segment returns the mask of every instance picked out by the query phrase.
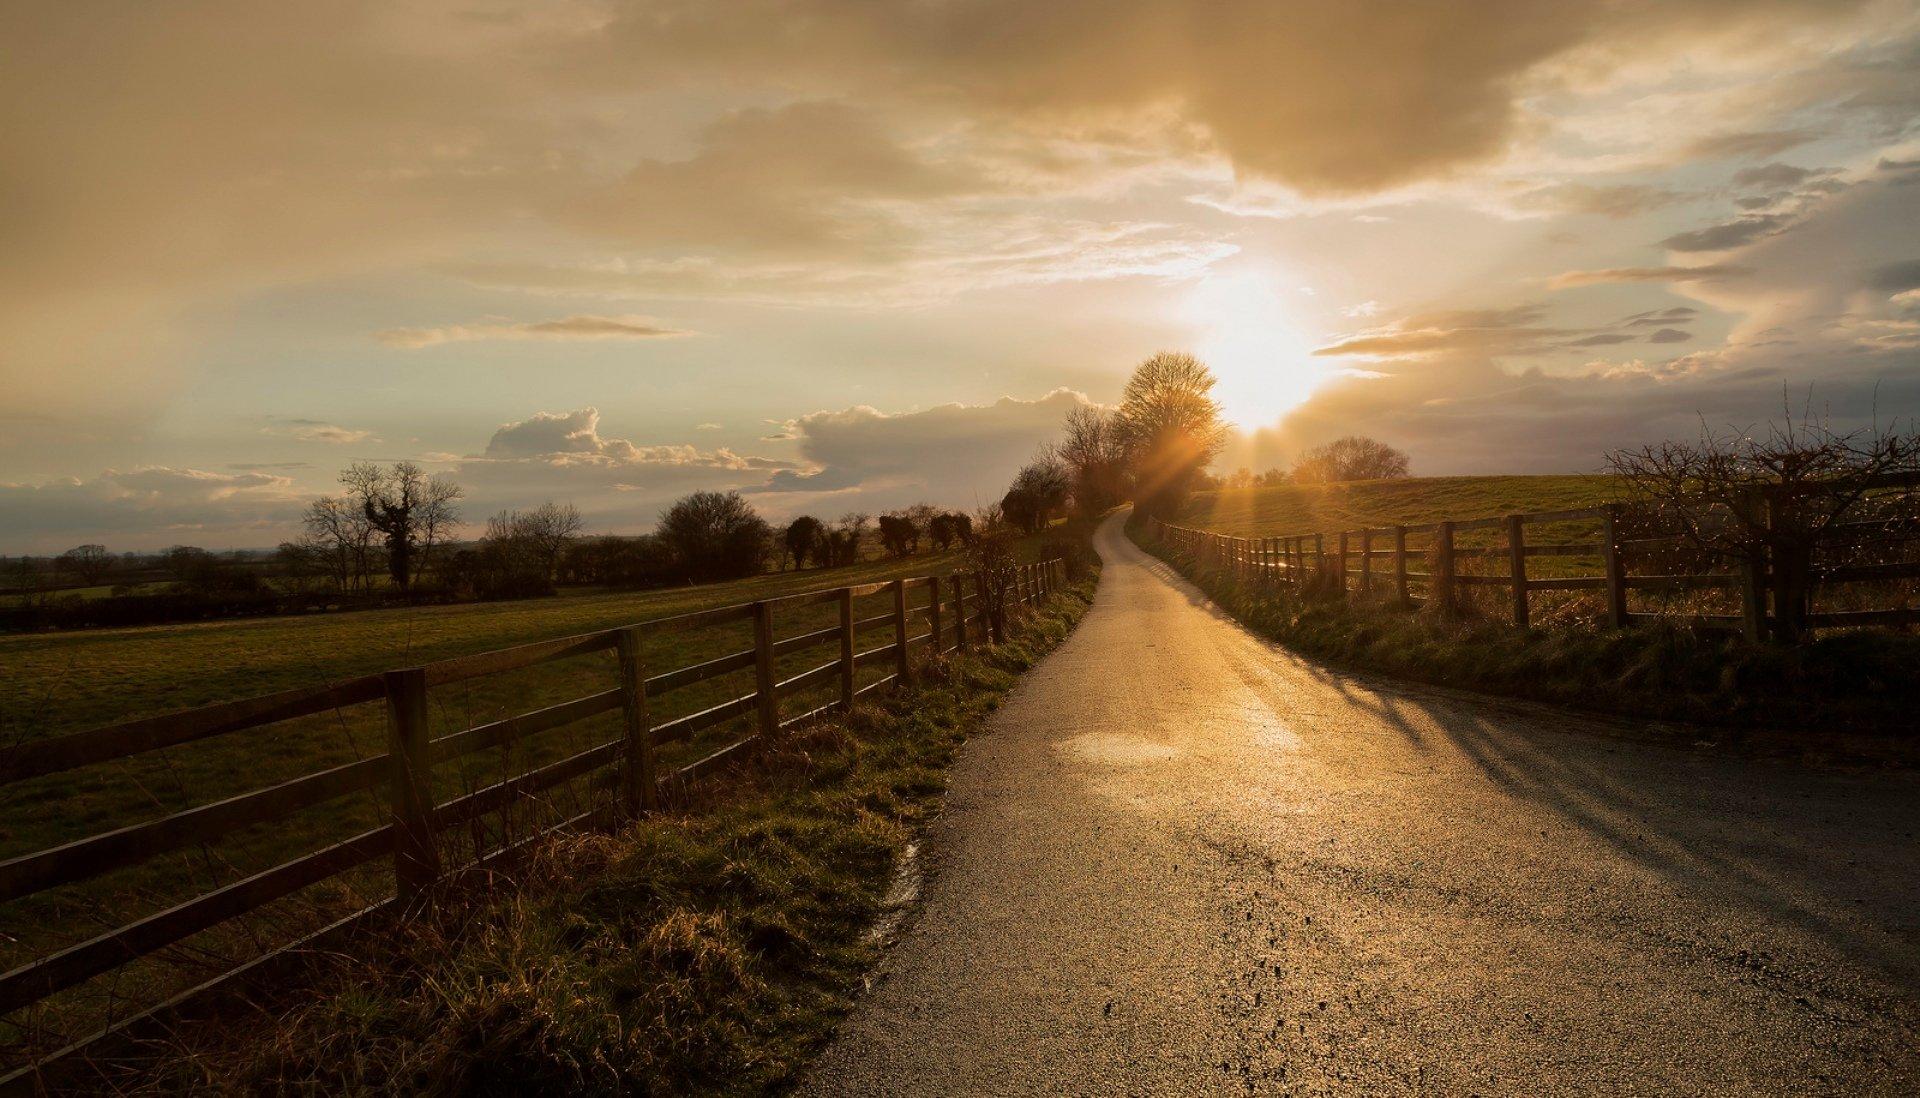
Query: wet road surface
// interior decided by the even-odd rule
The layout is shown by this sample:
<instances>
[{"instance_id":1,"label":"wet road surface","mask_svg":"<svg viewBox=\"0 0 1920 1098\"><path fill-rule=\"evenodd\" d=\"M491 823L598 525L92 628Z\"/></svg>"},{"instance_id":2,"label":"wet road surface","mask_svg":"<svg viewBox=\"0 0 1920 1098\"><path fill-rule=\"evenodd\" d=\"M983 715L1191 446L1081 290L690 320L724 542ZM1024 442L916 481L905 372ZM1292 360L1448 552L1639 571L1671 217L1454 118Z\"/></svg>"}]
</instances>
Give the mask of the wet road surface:
<instances>
[{"instance_id":1,"label":"wet road surface","mask_svg":"<svg viewBox=\"0 0 1920 1098\"><path fill-rule=\"evenodd\" d=\"M1068 642L1032 672L956 764L946 808L925 842L923 902L807 1085L819 1094L1645 1093L1920 1093L1920 782L1915 775L1820 769L1636 741L1616 726L1559 711L1330 671L1251 636L1125 536L1112 519L1097 538L1106 566L1096 603Z\"/></svg>"}]
</instances>

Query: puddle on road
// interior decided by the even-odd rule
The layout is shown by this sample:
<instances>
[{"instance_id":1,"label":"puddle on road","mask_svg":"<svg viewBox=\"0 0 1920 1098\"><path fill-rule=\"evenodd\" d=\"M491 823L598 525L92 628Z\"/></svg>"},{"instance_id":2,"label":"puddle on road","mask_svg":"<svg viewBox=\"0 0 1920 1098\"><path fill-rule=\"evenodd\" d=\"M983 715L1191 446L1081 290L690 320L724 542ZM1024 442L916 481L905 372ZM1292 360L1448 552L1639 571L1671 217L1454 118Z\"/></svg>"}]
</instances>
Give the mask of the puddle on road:
<instances>
[{"instance_id":1,"label":"puddle on road","mask_svg":"<svg viewBox=\"0 0 1920 1098\"><path fill-rule=\"evenodd\" d=\"M1063 741L1057 746L1058 750L1082 760L1109 766L1129 767L1147 765L1164 761L1180 754L1178 749L1136 735L1102 732L1082 734Z\"/></svg>"}]
</instances>

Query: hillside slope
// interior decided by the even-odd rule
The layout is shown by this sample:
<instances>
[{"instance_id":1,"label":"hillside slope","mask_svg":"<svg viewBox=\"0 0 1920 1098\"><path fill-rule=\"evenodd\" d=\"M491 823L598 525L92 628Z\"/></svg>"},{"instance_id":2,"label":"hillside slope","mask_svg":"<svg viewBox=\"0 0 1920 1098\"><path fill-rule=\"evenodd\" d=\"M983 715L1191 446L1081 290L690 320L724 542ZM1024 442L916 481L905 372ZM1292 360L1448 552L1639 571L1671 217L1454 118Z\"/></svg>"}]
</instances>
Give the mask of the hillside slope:
<instances>
[{"instance_id":1,"label":"hillside slope","mask_svg":"<svg viewBox=\"0 0 1920 1098\"><path fill-rule=\"evenodd\" d=\"M1184 524L1239 536L1273 536L1473 518L1594 506L1616 499L1614 478L1600 475L1489 476L1429 477L1305 486L1288 485L1224 490L1196 494L1185 511Z\"/></svg>"}]
</instances>

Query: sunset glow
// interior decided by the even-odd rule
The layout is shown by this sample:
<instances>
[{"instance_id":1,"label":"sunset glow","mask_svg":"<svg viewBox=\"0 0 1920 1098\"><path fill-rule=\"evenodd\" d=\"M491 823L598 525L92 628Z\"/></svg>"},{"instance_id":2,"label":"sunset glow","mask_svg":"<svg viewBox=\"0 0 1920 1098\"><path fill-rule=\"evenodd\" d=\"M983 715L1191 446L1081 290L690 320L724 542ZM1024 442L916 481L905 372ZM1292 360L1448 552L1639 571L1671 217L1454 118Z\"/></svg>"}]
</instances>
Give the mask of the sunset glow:
<instances>
[{"instance_id":1,"label":"sunset glow","mask_svg":"<svg viewBox=\"0 0 1920 1098\"><path fill-rule=\"evenodd\" d=\"M1215 393L1228 419L1248 431L1276 426L1285 415L1309 399L1328 376L1325 360L1311 356L1316 342L1304 335L1288 297L1300 297L1297 286L1291 288L1273 271L1242 271L1203 278L1190 292L1182 315L1197 328L1196 353L1211 366L1219 380Z\"/></svg>"}]
</instances>

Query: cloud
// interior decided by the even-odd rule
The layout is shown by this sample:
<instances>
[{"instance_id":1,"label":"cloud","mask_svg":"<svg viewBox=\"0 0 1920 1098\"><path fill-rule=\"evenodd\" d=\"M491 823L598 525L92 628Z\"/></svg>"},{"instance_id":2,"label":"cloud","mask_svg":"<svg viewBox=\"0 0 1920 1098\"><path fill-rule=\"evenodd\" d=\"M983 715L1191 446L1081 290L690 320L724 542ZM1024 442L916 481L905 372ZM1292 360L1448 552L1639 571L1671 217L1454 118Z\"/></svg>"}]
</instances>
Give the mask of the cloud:
<instances>
[{"instance_id":1,"label":"cloud","mask_svg":"<svg viewBox=\"0 0 1920 1098\"><path fill-rule=\"evenodd\" d=\"M568 341L639 340L682 337L695 334L686 330L663 327L648 318L637 316L574 315L555 320L528 322L489 320L445 327L392 329L376 333L376 339L389 346L416 349L448 343L495 340L553 340Z\"/></svg>"},{"instance_id":2,"label":"cloud","mask_svg":"<svg viewBox=\"0 0 1920 1098\"><path fill-rule=\"evenodd\" d=\"M1826 169L1809 169L1776 162L1740 170L1732 178L1737 185L1782 188L1797 186L1805 181L1830 174Z\"/></svg>"},{"instance_id":3,"label":"cloud","mask_svg":"<svg viewBox=\"0 0 1920 1098\"><path fill-rule=\"evenodd\" d=\"M1867 283L1873 289L1895 294L1920 288L1920 258L1879 266L1873 269L1868 276Z\"/></svg>"},{"instance_id":4,"label":"cloud","mask_svg":"<svg viewBox=\"0 0 1920 1098\"><path fill-rule=\"evenodd\" d=\"M1487 355L1531 354L1558 346L1561 340L1580 335L1579 331L1539 326L1545 311L1538 306L1526 305L1503 309L1444 311L1413 315L1389 326L1353 336L1312 351L1315 356L1351 356L1385 360L1423 358L1469 352Z\"/></svg>"},{"instance_id":5,"label":"cloud","mask_svg":"<svg viewBox=\"0 0 1920 1098\"><path fill-rule=\"evenodd\" d=\"M1884 173L1840 190L1814 195L1797 211L1794 231L1761 236L1729 250L1723 263L1742 269L1740 278L1689 279L1672 284L1696 303L1640 310L1599 330L1574 335L1645 333L1646 341L1622 346L1677 348L1692 338L1692 322L1709 315L1731 319L1726 342L1668 358L1592 358L1570 371L1542 353L1541 340L1445 339L1409 366L1368 377L1341 377L1306 402L1283 424L1282 441L1295 448L1351 433L1369 433L1409 449L1422 473L1595 470L1608 449L1694 434L1701 416L1713 424L1743 427L1778 417L1782 389L1811 396L1838 431L1920 409L1920 315L1900 299L1920 277L1920 190ZM1484 312L1509 327L1546 328L1551 323L1532 305ZM1454 329L1441 323L1417 329L1411 317L1384 330L1389 336L1410 328L1450 335ZM1508 366L1499 359L1517 346L1541 360Z\"/></svg>"},{"instance_id":6,"label":"cloud","mask_svg":"<svg viewBox=\"0 0 1920 1098\"><path fill-rule=\"evenodd\" d=\"M1523 192L1513 198L1513 205L1518 209L1538 212L1591 215L1619 219L1637 216L1687 200L1692 195L1662 187L1642 184L1598 185L1576 182L1564 182Z\"/></svg>"},{"instance_id":7,"label":"cloud","mask_svg":"<svg viewBox=\"0 0 1920 1098\"><path fill-rule=\"evenodd\" d=\"M796 417L790 429L811 469L775 472L764 491L842 494L848 496L847 509L899 505L923 499L968 509L997 501L1014 473L1042 445L1055 439L1067 411L1090 403L1084 394L1062 388L1033 401L1007 397L986 405L948 404L917 411L890 414L864 405Z\"/></svg>"},{"instance_id":8,"label":"cloud","mask_svg":"<svg viewBox=\"0 0 1920 1098\"><path fill-rule=\"evenodd\" d=\"M305 418L269 417L269 425L261 429L262 434L286 436L300 441L339 445L359 443L374 438L370 430L350 428L320 420Z\"/></svg>"},{"instance_id":9,"label":"cloud","mask_svg":"<svg viewBox=\"0 0 1920 1098\"><path fill-rule=\"evenodd\" d=\"M1635 337L1630 335L1618 333L1597 333L1569 341L1564 346L1573 347L1585 347L1615 345L1632 341Z\"/></svg>"},{"instance_id":10,"label":"cloud","mask_svg":"<svg viewBox=\"0 0 1920 1098\"><path fill-rule=\"evenodd\" d=\"M732 471L791 469L794 463L777 459L742 456L724 448L707 452L686 444L638 446L628 440L602 437L598 431L600 414L597 408L589 407L569 412L539 412L524 420L501 425L493 434L478 461L537 461L556 466L651 467L722 469Z\"/></svg>"},{"instance_id":11,"label":"cloud","mask_svg":"<svg viewBox=\"0 0 1920 1098\"><path fill-rule=\"evenodd\" d=\"M296 439L333 444L350 444L365 441L371 437L371 432L367 430L347 428L330 424L322 424L313 426L299 427L292 432Z\"/></svg>"},{"instance_id":12,"label":"cloud","mask_svg":"<svg viewBox=\"0 0 1920 1098\"><path fill-rule=\"evenodd\" d=\"M1781 230L1789 224L1791 219L1783 215L1753 215L1700 229L1677 233L1661 241L1662 245L1674 251L1689 252L1724 251L1744 245Z\"/></svg>"},{"instance_id":13,"label":"cloud","mask_svg":"<svg viewBox=\"0 0 1920 1098\"><path fill-rule=\"evenodd\" d=\"M0 483L0 528L15 532L15 547L50 553L82 540L99 541L117 549L195 541L215 545L271 545L296 515L302 498L289 477L261 471L226 473L162 466L142 466L125 470L107 470L89 480L71 478L38 484Z\"/></svg>"},{"instance_id":14,"label":"cloud","mask_svg":"<svg viewBox=\"0 0 1920 1098\"><path fill-rule=\"evenodd\" d=\"M1708 264L1692 266L1677 265L1611 268L1565 272L1549 280L1549 287L1556 290L1612 283L1632 283L1695 282L1733 278L1752 273L1751 269L1729 264Z\"/></svg>"},{"instance_id":15,"label":"cloud","mask_svg":"<svg viewBox=\"0 0 1920 1098\"><path fill-rule=\"evenodd\" d=\"M1812 130L1790 130L1731 132L1708 136L1692 142L1685 150L1686 157L1704 159L1741 159L1770 157L1815 140L1819 135Z\"/></svg>"}]
</instances>

